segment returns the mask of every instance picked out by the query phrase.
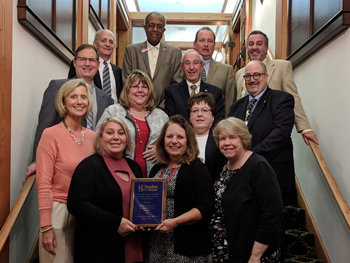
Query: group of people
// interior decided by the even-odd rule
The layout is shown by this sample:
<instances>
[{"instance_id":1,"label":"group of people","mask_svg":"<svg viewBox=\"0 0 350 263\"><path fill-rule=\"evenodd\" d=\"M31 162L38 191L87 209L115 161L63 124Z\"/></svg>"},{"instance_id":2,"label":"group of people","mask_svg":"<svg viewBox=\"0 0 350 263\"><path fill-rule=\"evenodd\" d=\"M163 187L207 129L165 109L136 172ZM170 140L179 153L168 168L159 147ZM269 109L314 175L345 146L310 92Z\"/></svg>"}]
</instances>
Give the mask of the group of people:
<instances>
[{"instance_id":1,"label":"group of people","mask_svg":"<svg viewBox=\"0 0 350 263\"><path fill-rule=\"evenodd\" d=\"M262 31L253 31L247 38L247 48L250 62L234 76L232 67L212 60L215 43L215 33L208 27L200 28L195 36L194 47L182 55L178 48L166 45L160 41L165 30L166 20L160 12L151 12L145 17L144 26L148 41L126 47L122 70L111 63L110 58L115 47L115 35L109 30L100 30L96 33L93 45L83 44L76 51L68 79L52 80L44 94L34 143L33 162L28 168L27 177L36 172L41 231L40 262L282 262L281 233L283 217L283 205L295 202L296 197L292 141L290 136L294 123L306 142L313 141L318 144L316 134L312 131L301 104L294 81L290 62L267 58L268 38ZM167 183L166 219L154 229L145 229L134 224L129 217L131 182L132 178L165 178Z\"/></svg>"}]
</instances>

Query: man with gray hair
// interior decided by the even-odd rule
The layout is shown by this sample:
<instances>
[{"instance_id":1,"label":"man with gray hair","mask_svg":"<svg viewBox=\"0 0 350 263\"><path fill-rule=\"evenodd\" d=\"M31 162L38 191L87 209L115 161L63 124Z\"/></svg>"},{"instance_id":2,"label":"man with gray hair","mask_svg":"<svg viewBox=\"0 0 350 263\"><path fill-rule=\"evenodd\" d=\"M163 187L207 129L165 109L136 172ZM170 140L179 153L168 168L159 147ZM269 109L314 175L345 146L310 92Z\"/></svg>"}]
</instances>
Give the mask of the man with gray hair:
<instances>
[{"instance_id":1,"label":"man with gray hair","mask_svg":"<svg viewBox=\"0 0 350 263\"><path fill-rule=\"evenodd\" d=\"M164 111L170 116L177 114L179 114L186 118L187 121L189 121L189 117L187 113L187 104L190 97L191 96L200 92L208 92L212 94L214 98L216 105L217 111L214 119L214 123L220 120L224 117L225 109L221 89L217 87L207 83L201 80L200 74L203 69L204 65L204 61L202 57L198 52L193 49L188 49L184 54L181 60L181 67L186 77L186 79L179 83L174 84L169 87L165 88L165 106Z\"/></svg>"},{"instance_id":2,"label":"man with gray hair","mask_svg":"<svg viewBox=\"0 0 350 263\"><path fill-rule=\"evenodd\" d=\"M96 31L93 44L98 51L99 57L99 68L97 73L94 77L94 82L97 87L101 89L113 99L116 104L120 96L121 91L123 87L122 80L122 72L121 68L116 65L111 63L110 59L112 54L115 49L116 44L116 40L115 36L111 30L103 29ZM67 78L73 78L76 74L75 69L72 62L69 73Z\"/></svg>"},{"instance_id":3,"label":"man with gray hair","mask_svg":"<svg viewBox=\"0 0 350 263\"><path fill-rule=\"evenodd\" d=\"M127 46L125 50L122 71L123 69L123 81L125 82L130 73L136 68L143 71L151 78L156 96L156 106L163 106L164 94L164 89L173 83L177 83L181 81L183 75L180 68L181 52L179 48L167 45L161 42L161 40L165 31L166 19L161 13L153 11L146 16L144 22L144 29L148 39L145 42L134 44Z\"/></svg>"},{"instance_id":4,"label":"man with gray hair","mask_svg":"<svg viewBox=\"0 0 350 263\"><path fill-rule=\"evenodd\" d=\"M215 34L210 27L201 27L196 33L195 39L193 44L194 49L203 57L204 61L204 69L202 72L201 77L203 81L221 88L225 104L225 116L227 116L229 109L230 105L235 101L236 95L236 91L233 70L232 66L216 61L212 58L215 48Z\"/></svg>"}]
</instances>

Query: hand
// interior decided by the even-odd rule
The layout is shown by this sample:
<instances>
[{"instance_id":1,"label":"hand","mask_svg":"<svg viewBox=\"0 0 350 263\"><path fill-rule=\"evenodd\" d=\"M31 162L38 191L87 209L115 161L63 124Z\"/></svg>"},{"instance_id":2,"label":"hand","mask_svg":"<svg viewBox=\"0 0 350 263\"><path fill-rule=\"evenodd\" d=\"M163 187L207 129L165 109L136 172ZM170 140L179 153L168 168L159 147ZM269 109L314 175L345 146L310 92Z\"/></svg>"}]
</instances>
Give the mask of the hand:
<instances>
[{"instance_id":1,"label":"hand","mask_svg":"<svg viewBox=\"0 0 350 263\"><path fill-rule=\"evenodd\" d=\"M125 237L129 235L137 230L137 226L135 225L130 221L125 218L122 218L120 225L117 231L120 236Z\"/></svg>"},{"instance_id":2,"label":"hand","mask_svg":"<svg viewBox=\"0 0 350 263\"><path fill-rule=\"evenodd\" d=\"M34 162L30 164L27 169L27 172L25 176L25 180L29 179L27 178L29 177L35 173L36 171L36 162Z\"/></svg>"},{"instance_id":3,"label":"hand","mask_svg":"<svg viewBox=\"0 0 350 263\"><path fill-rule=\"evenodd\" d=\"M57 243L54 230L52 229L46 232L42 233L42 247L48 252L53 255L56 255L55 250L57 247ZM41 230L46 230L44 229L49 227L46 227Z\"/></svg>"},{"instance_id":4,"label":"hand","mask_svg":"<svg viewBox=\"0 0 350 263\"><path fill-rule=\"evenodd\" d=\"M178 225L176 220L174 219L166 219L159 225L154 229L157 230L163 233L168 233L175 229Z\"/></svg>"},{"instance_id":5,"label":"hand","mask_svg":"<svg viewBox=\"0 0 350 263\"><path fill-rule=\"evenodd\" d=\"M156 149L155 145L150 145L146 148L149 150L147 150L142 154L145 159L152 162L153 164L156 160Z\"/></svg>"},{"instance_id":6,"label":"hand","mask_svg":"<svg viewBox=\"0 0 350 263\"><path fill-rule=\"evenodd\" d=\"M319 143L316 136L316 133L312 131L309 131L307 132L302 135L304 140L307 145L309 145L309 140L312 141L318 145L319 145Z\"/></svg>"}]
</instances>

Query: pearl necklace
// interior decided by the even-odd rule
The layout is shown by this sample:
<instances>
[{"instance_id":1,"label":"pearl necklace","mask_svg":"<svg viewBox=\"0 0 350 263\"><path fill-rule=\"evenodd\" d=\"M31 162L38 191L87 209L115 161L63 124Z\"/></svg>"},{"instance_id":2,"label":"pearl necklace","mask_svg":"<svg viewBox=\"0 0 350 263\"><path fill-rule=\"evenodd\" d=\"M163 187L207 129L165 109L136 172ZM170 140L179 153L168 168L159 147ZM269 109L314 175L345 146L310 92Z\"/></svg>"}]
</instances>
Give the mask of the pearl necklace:
<instances>
[{"instance_id":1,"label":"pearl necklace","mask_svg":"<svg viewBox=\"0 0 350 263\"><path fill-rule=\"evenodd\" d=\"M75 143L77 143L79 145L83 144L85 139L85 130L82 126L81 129L82 139L80 140L76 137L67 125L64 119L63 122L63 123L66 128L69 132Z\"/></svg>"}]
</instances>

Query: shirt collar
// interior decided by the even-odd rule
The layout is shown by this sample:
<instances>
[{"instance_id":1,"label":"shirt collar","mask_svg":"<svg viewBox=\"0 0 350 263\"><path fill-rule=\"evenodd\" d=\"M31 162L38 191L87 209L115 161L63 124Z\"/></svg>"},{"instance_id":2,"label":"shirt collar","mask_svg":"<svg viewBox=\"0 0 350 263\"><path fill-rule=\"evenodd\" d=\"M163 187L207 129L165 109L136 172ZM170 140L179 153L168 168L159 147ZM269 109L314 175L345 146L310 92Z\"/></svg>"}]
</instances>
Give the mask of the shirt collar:
<instances>
[{"instance_id":1,"label":"shirt collar","mask_svg":"<svg viewBox=\"0 0 350 263\"><path fill-rule=\"evenodd\" d=\"M159 50L160 48L160 42L155 46L154 46L147 41L147 49L150 50L154 48L155 48Z\"/></svg>"},{"instance_id":2,"label":"shirt collar","mask_svg":"<svg viewBox=\"0 0 350 263\"><path fill-rule=\"evenodd\" d=\"M257 100L259 100L265 92L267 88L267 86L266 86L263 91L256 96L254 98ZM251 95L250 95L249 96L249 103L253 98Z\"/></svg>"},{"instance_id":3,"label":"shirt collar","mask_svg":"<svg viewBox=\"0 0 350 263\"><path fill-rule=\"evenodd\" d=\"M196 85L198 89L199 86L200 88L201 79L198 79L200 80L195 83L190 83L186 78L186 81L189 88L191 85Z\"/></svg>"}]
</instances>

